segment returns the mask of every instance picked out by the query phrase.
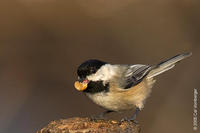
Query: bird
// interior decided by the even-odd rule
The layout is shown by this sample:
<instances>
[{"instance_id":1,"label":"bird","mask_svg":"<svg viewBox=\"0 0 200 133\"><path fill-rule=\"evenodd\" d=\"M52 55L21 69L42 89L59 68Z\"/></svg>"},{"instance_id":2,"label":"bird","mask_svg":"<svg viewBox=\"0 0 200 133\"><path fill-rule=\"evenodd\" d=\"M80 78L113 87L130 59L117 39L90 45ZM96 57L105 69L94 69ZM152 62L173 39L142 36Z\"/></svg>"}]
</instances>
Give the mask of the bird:
<instances>
[{"instance_id":1,"label":"bird","mask_svg":"<svg viewBox=\"0 0 200 133\"><path fill-rule=\"evenodd\" d=\"M100 106L107 110L100 115L103 116L108 113L113 112L121 112L134 109L135 111L131 117L122 119L122 121L126 120L127 121L136 121L136 117L140 111L144 108L145 101L150 95L152 88L155 83L157 76L173 68L177 63L193 54L189 52L187 53L179 54L161 62L155 65L131 64L113 64L99 60L95 59L90 59L84 62L78 66L77 71L78 78L76 82L75 80L74 86L77 90L83 92L87 96L95 103Z\"/></svg>"}]
</instances>

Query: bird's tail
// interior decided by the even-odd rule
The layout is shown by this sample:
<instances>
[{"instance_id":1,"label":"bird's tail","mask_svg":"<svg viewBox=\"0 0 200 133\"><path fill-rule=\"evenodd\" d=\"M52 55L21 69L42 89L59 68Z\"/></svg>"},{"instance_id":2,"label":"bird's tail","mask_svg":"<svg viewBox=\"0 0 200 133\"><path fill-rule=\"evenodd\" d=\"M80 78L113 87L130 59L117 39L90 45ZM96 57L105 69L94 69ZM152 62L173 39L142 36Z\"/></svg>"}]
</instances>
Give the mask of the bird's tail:
<instances>
[{"instance_id":1,"label":"bird's tail","mask_svg":"<svg viewBox=\"0 0 200 133\"><path fill-rule=\"evenodd\" d=\"M152 78L172 68L176 65L175 64L183 59L192 55L192 53L185 53L183 54L179 54L171 58L167 59L167 60L160 63L152 67L152 69L147 76L147 78Z\"/></svg>"}]
</instances>

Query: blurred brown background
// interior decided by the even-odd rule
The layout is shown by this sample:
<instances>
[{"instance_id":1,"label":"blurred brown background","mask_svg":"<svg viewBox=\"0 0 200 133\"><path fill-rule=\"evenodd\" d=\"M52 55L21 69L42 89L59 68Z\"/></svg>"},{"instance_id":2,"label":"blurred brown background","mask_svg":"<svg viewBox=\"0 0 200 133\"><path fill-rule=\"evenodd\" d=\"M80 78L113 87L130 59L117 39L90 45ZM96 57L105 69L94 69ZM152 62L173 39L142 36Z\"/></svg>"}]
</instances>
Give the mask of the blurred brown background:
<instances>
[{"instance_id":1,"label":"blurred brown background","mask_svg":"<svg viewBox=\"0 0 200 133\"><path fill-rule=\"evenodd\" d=\"M0 3L0 133L30 133L34 132L53 120L78 116L88 116L94 114L100 113L103 109L95 105L84 95L74 89L73 83L76 79L76 68L83 61L91 58L95 58L107 61L113 63L128 63L155 64L167 58L183 52L192 51L193 56L181 62L173 69L161 75L157 81L150 98L146 102L144 110L139 115L138 119L141 124L143 133L167 133L170 131L177 133L193 133L193 92L194 88L200 89L199 75L200 59L200 2L197 0L153 0L149 1L143 0L67 0L9 0L11 1L1 0ZM114 114L109 117L120 119L122 114Z\"/></svg>"}]
</instances>

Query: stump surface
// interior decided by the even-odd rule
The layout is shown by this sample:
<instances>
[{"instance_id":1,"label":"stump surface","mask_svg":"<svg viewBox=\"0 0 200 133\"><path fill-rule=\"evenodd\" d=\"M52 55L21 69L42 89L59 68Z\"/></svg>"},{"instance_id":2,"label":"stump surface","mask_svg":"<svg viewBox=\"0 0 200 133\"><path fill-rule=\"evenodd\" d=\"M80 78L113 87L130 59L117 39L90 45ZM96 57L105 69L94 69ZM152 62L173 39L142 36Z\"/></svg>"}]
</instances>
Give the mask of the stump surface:
<instances>
[{"instance_id":1,"label":"stump surface","mask_svg":"<svg viewBox=\"0 0 200 133\"><path fill-rule=\"evenodd\" d=\"M88 118L84 118L74 117L76 118L63 119L50 122L50 123L39 131L36 133L140 133L140 127L139 125L132 122L126 122L128 121L123 122L119 122L114 120L95 120L95 121Z\"/></svg>"}]
</instances>

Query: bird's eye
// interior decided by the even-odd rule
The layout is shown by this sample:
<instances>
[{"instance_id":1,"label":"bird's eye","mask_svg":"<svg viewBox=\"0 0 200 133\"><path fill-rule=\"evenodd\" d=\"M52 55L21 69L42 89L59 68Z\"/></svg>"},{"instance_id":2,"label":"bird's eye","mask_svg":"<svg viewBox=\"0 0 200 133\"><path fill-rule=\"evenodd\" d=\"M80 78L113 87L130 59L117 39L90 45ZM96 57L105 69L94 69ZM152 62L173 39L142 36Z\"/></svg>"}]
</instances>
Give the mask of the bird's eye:
<instances>
[{"instance_id":1,"label":"bird's eye","mask_svg":"<svg viewBox=\"0 0 200 133\"><path fill-rule=\"evenodd\" d=\"M90 73L95 73L95 71L96 70L92 69L91 68Z\"/></svg>"}]
</instances>

